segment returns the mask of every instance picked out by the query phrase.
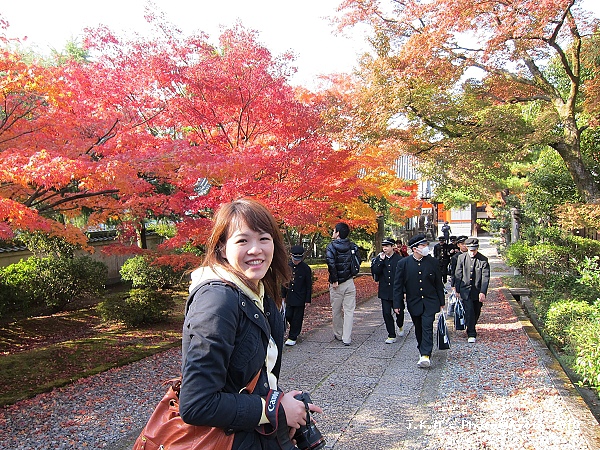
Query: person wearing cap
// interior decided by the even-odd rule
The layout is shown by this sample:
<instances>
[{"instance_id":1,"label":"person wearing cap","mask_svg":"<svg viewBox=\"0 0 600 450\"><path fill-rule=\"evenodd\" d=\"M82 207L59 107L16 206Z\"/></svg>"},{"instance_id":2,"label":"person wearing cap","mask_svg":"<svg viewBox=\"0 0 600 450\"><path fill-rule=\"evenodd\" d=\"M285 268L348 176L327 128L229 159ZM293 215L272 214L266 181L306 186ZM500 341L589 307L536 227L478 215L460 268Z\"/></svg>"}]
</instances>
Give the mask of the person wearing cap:
<instances>
[{"instance_id":1,"label":"person wearing cap","mask_svg":"<svg viewBox=\"0 0 600 450\"><path fill-rule=\"evenodd\" d=\"M442 276L442 280L445 285L447 282L448 272L448 268L450 261L450 257L449 248L446 239L443 235L438 237L439 242L434 246L433 253L434 257L439 260L440 269Z\"/></svg>"},{"instance_id":2,"label":"person wearing cap","mask_svg":"<svg viewBox=\"0 0 600 450\"><path fill-rule=\"evenodd\" d=\"M312 271L310 267L304 261L305 249L300 245L293 245L290 250L291 256L289 264L292 271L292 275L289 284L282 287L282 297L285 303L285 317L286 321L289 325L288 339L284 342L286 346L294 346L301 331L305 310L305 306L311 303L313 282Z\"/></svg>"},{"instance_id":3,"label":"person wearing cap","mask_svg":"<svg viewBox=\"0 0 600 450\"><path fill-rule=\"evenodd\" d=\"M451 232L451 228L448 221L445 221L443 226L441 227L441 231L447 243L449 241L449 237Z\"/></svg>"},{"instance_id":4,"label":"person wearing cap","mask_svg":"<svg viewBox=\"0 0 600 450\"><path fill-rule=\"evenodd\" d=\"M450 286L453 294L456 295L456 287L455 289L456 281L455 273L458 256L463 253L467 252L467 249L464 243L468 236L464 235L459 235L461 236L455 237L455 243L458 251L454 253L450 260L449 270L450 280ZM456 302L449 302L448 307L448 315L453 315Z\"/></svg>"},{"instance_id":5,"label":"person wearing cap","mask_svg":"<svg viewBox=\"0 0 600 450\"><path fill-rule=\"evenodd\" d=\"M480 316L483 303L485 301L490 280L490 269L488 258L478 252L479 246L479 239L471 237L465 240L464 244L468 251L458 256L455 272L455 287L456 291L461 297L465 311L465 320L467 328L468 343L475 343L477 334L476 330L476 326Z\"/></svg>"},{"instance_id":6,"label":"person wearing cap","mask_svg":"<svg viewBox=\"0 0 600 450\"><path fill-rule=\"evenodd\" d=\"M351 268L351 258L357 255L360 263L360 256L358 246L348 239L350 228L346 223L340 222L335 225L332 235L332 241L326 246L326 259L329 276L329 283L330 301L332 308L332 324L335 339L340 340L348 347L351 343L351 336L353 325L353 317L356 304L356 291Z\"/></svg>"},{"instance_id":7,"label":"person wearing cap","mask_svg":"<svg viewBox=\"0 0 600 450\"><path fill-rule=\"evenodd\" d=\"M400 314L396 314L395 321L393 315L393 289L394 277L397 265L402 256L393 250L397 242L392 238L387 238L382 241L382 251L371 261L371 272L378 283L378 296L381 301L383 317L388 336L384 343L391 344L397 342L396 324L398 328L398 334L401 338L404 334L403 328L404 322L404 308Z\"/></svg>"},{"instance_id":8,"label":"person wearing cap","mask_svg":"<svg viewBox=\"0 0 600 450\"><path fill-rule=\"evenodd\" d=\"M450 259L456 254L460 253L460 250L457 244L457 236L452 235L451 237L450 235L450 241L448 244Z\"/></svg>"},{"instance_id":9,"label":"person wearing cap","mask_svg":"<svg viewBox=\"0 0 600 450\"><path fill-rule=\"evenodd\" d=\"M408 245L412 252L411 256L401 259L398 263L395 274L393 292L393 306L397 315L404 309L405 302L414 325L417 344L420 356L417 366L421 368L428 368L431 364L430 359L433 348L433 325L436 315L445 305L444 289L438 261L429 254L429 243L424 234L420 234L408 240Z\"/></svg>"}]
</instances>

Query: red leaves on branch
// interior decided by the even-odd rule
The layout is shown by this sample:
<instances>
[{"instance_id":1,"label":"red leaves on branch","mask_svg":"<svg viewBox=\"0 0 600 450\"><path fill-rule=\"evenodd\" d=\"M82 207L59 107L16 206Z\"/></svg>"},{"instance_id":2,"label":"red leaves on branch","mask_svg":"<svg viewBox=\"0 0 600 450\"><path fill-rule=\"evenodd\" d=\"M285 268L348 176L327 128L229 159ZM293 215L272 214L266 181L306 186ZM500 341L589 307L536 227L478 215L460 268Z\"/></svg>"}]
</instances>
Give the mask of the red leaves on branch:
<instances>
[{"instance_id":1,"label":"red leaves on branch","mask_svg":"<svg viewBox=\"0 0 600 450\"><path fill-rule=\"evenodd\" d=\"M63 224L85 213L89 226L113 222L133 225L132 231L143 221L166 218L175 223L179 234L166 245L172 247L186 242L203 243L212 211L222 202L245 196L261 199L274 213L283 227L295 227L303 234L326 230L342 217L354 225L375 226L375 213L360 197L369 194L371 179L358 176L373 160L363 154L361 158L348 148L334 148L322 114L323 98L291 87L287 82L292 58L288 53L275 58L258 40L258 34L239 25L222 33L218 46L212 45L204 35L186 37L150 11L149 16L161 33L153 38L121 38L104 27L87 31L83 46L94 58L86 61L69 59L53 66L39 62L27 63L18 52L6 50L0 54L0 72L9 74L0 80L0 106L4 120L0 122L0 238L10 238L15 231L23 229L57 233L73 242L85 242L81 229Z\"/></svg>"}]
</instances>

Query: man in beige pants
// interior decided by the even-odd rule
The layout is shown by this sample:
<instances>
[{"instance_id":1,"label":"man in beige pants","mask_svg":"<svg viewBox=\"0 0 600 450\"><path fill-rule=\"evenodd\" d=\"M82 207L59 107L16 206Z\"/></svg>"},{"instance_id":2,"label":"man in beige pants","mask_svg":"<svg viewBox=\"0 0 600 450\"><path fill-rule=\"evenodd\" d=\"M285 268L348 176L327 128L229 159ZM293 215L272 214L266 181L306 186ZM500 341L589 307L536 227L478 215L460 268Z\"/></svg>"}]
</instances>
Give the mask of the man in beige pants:
<instances>
[{"instance_id":1,"label":"man in beige pants","mask_svg":"<svg viewBox=\"0 0 600 450\"><path fill-rule=\"evenodd\" d=\"M357 245L348 239L350 228L346 223L341 222L335 225L332 235L332 242L326 247L326 258L329 275L329 282L330 300L332 308L334 338L343 341L344 345L350 345L353 322L353 316L356 304L356 290L353 279L355 274L352 268L352 258L357 257L360 264L360 258Z\"/></svg>"}]
</instances>

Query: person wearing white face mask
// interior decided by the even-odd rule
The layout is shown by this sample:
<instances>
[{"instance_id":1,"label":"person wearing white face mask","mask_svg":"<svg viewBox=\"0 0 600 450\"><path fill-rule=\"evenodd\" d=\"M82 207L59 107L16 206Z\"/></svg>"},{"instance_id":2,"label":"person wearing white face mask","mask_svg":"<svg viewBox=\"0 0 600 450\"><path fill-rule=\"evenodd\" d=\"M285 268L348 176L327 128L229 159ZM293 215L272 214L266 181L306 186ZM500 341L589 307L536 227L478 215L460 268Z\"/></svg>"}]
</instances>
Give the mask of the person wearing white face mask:
<instances>
[{"instance_id":1,"label":"person wearing white face mask","mask_svg":"<svg viewBox=\"0 0 600 450\"><path fill-rule=\"evenodd\" d=\"M440 268L437 260L430 255L429 243L424 234L420 234L408 240L408 245L412 252L410 256L402 259L398 262L394 279L393 300L394 311L398 314L404 309L405 302L410 315L415 327L415 332L420 358L416 366L427 369L431 364L430 358L433 348L433 325L436 315L443 307L445 303L444 288Z\"/></svg>"},{"instance_id":2,"label":"person wearing white face mask","mask_svg":"<svg viewBox=\"0 0 600 450\"><path fill-rule=\"evenodd\" d=\"M467 331L468 343L475 343L477 334L476 329L476 325L479 319L484 300L485 301L490 280L490 269L488 258L478 252L479 242L478 238L469 238L464 243L467 248L467 252L458 256L455 272L455 285L456 291L461 297L465 311L465 319L467 327Z\"/></svg>"}]
</instances>

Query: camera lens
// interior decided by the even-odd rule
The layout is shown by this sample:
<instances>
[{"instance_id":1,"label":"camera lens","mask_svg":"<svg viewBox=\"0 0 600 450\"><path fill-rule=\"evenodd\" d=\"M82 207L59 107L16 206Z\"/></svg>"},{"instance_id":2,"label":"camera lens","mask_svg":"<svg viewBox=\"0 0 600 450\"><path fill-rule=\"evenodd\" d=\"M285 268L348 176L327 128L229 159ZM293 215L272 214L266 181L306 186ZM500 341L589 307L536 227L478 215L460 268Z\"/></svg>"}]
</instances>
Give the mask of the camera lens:
<instances>
[{"instance_id":1,"label":"camera lens","mask_svg":"<svg viewBox=\"0 0 600 450\"><path fill-rule=\"evenodd\" d=\"M303 392L303 393L296 395L295 398L304 402L307 414L307 425L300 427L293 436L296 442L296 446L301 450L316 450L324 448L326 444L325 439L311 420L308 405L311 401L310 396L308 392Z\"/></svg>"},{"instance_id":2,"label":"camera lens","mask_svg":"<svg viewBox=\"0 0 600 450\"><path fill-rule=\"evenodd\" d=\"M325 440L315 425L311 423L310 425L300 427L296 433L295 432L294 438L296 441L296 445L299 449L304 450L316 450L324 448L326 444Z\"/></svg>"}]
</instances>

